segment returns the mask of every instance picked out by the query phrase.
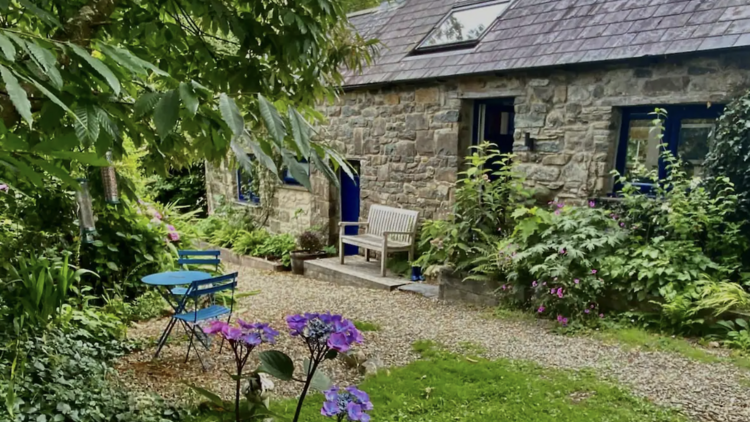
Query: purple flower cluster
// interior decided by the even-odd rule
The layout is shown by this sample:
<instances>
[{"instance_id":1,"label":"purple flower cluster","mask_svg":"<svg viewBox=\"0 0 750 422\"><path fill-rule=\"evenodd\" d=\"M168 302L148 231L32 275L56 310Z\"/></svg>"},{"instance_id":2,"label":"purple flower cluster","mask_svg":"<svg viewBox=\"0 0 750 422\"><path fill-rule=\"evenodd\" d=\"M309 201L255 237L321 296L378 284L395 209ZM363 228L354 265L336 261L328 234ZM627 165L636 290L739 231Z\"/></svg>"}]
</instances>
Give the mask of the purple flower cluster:
<instances>
[{"instance_id":1,"label":"purple flower cluster","mask_svg":"<svg viewBox=\"0 0 750 422\"><path fill-rule=\"evenodd\" d=\"M321 410L321 414L327 417L337 417L337 421L342 421L346 417L350 421L370 422L370 416L365 412L374 409L368 394L352 386L342 390L339 387L335 386L324 392L326 400Z\"/></svg>"},{"instance_id":2,"label":"purple flower cluster","mask_svg":"<svg viewBox=\"0 0 750 422\"><path fill-rule=\"evenodd\" d=\"M1 185L0 183L0 191L5 191L3 192L8 193L9 189L9 186L6 184L2 183Z\"/></svg>"},{"instance_id":3,"label":"purple flower cluster","mask_svg":"<svg viewBox=\"0 0 750 422\"><path fill-rule=\"evenodd\" d=\"M306 313L301 315L293 315L287 317L287 323L293 336L299 336L305 339L311 347L322 346L324 345L331 349L341 353L347 352L354 343L362 343L363 338L352 322L344 318L340 315L336 315L328 313Z\"/></svg>"},{"instance_id":4,"label":"purple flower cluster","mask_svg":"<svg viewBox=\"0 0 750 422\"><path fill-rule=\"evenodd\" d=\"M248 323L239 319L239 327L234 327L223 321L213 321L206 327L202 329L206 334L213 335L219 334L231 344L240 343L250 347L254 347L263 343L274 344L276 336L280 333L272 328L267 324L263 323Z\"/></svg>"}]
</instances>

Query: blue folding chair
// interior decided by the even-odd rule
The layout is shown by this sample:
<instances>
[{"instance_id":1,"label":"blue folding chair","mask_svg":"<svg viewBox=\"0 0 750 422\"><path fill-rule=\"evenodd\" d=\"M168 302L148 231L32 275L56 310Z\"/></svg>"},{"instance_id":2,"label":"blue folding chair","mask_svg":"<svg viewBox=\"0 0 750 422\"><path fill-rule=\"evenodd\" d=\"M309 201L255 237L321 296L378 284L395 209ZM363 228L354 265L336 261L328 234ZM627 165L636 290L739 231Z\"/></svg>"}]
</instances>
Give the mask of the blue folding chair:
<instances>
[{"instance_id":1,"label":"blue folding chair","mask_svg":"<svg viewBox=\"0 0 750 422\"><path fill-rule=\"evenodd\" d=\"M220 257L220 251L216 250L208 250L204 251L194 250L178 250L178 266L182 268L187 268L188 265L213 265L215 273L219 271L219 267L221 263ZM181 296L187 292L187 287L176 287L171 290L172 295ZM192 257L206 257L204 258L190 258Z\"/></svg>"},{"instance_id":2,"label":"blue folding chair","mask_svg":"<svg viewBox=\"0 0 750 422\"><path fill-rule=\"evenodd\" d=\"M201 330L199 323L218 318L228 314L227 323L230 322L233 310L234 298L234 292L237 285L237 272L229 274L195 281L188 287L168 325L159 341L156 355L157 357L175 324L180 322L190 337L188 349L185 361L187 363L196 335L196 330ZM219 292L231 290L230 308L215 304L211 304L204 308L199 308L199 299L204 296L212 295ZM197 347L195 349L204 371L206 369ZM192 310L188 310L189 301L193 302Z\"/></svg>"}]
</instances>

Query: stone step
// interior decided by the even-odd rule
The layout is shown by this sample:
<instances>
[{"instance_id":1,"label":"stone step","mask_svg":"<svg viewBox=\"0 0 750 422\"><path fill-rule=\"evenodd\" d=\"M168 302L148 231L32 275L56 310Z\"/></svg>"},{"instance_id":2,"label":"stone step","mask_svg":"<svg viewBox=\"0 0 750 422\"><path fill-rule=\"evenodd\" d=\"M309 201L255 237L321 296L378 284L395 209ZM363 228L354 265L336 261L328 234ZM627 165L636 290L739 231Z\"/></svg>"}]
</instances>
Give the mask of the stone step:
<instances>
[{"instance_id":1,"label":"stone step","mask_svg":"<svg viewBox=\"0 0 750 422\"><path fill-rule=\"evenodd\" d=\"M393 290L405 284L410 284L412 283L404 278L387 273L386 277L380 277L380 263L375 261L366 262L364 258L359 256L347 256L344 265L340 265L338 257L326 258L322 259L305 261L304 267L305 277L326 281L342 285L378 289Z\"/></svg>"}]
</instances>

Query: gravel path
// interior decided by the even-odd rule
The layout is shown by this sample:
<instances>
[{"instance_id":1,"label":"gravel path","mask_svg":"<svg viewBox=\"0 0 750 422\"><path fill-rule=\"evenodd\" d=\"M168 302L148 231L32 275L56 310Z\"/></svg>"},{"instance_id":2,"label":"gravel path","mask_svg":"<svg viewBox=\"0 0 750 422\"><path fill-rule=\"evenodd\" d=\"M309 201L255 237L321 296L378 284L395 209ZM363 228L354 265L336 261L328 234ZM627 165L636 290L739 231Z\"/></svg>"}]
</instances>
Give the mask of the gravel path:
<instances>
[{"instance_id":1,"label":"gravel path","mask_svg":"<svg viewBox=\"0 0 750 422\"><path fill-rule=\"evenodd\" d=\"M382 327L380 331L364 333L365 343L362 348L368 357L376 356L388 366L404 365L418 358L411 350L411 342L420 339L431 339L457 351L465 341L486 348L485 357L531 360L545 366L574 369L593 368L600 374L629 386L634 392L658 404L678 408L695 420L704 421L750 422L750 373L728 364L708 364L692 361L677 355L658 352L629 351L588 338L564 336L549 333L543 322L495 319L486 317L486 310L462 305L453 305L402 292L388 292L340 286L283 273L269 273L241 267L239 292L260 290L259 294L239 299L239 317L251 321L269 322L278 329L285 327L284 316L298 312L330 311L342 314L349 319L375 322ZM153 348L126 356L116 365L122 380L133 387L157 392L163 396L188 400L187 388L181 380L219 391L230 397L232 390L231 380L222 370L231 370L234 361L228 352L219 356L215 349L203 354L210 366L208 373L203 373L193 354L188 364L183 364L186 345L178 338L167 346L158 360L152 362ZM357 383L361 376L338 360L325 363L324 369L336 383ZM130 330L131 335L142 338L156 338L167 321L163 319L144 323ZM283 334L275 348L285 351L298 361L304 356L300 341ZM296 384L277 382L276 392L283 395L292 395L300 390Z\"/></svg>"}]
</instances>

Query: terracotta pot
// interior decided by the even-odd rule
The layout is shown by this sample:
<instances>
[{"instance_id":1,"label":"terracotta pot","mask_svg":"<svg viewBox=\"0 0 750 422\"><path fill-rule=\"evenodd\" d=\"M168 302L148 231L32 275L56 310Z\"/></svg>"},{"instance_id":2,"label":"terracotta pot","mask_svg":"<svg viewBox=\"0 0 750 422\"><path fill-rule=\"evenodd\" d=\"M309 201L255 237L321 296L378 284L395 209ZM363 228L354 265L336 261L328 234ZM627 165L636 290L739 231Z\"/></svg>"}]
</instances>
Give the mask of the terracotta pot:
<instances>
[{"instance_id":1,"label":"terracotta pot","mask_svg":"<svg viewBox=\"0 0 750 422\"><path fill-rule=\"evenodd\" d=\"M304 261L309 260L324 258L328 255L324 251L292 251L291 254L291 265L293 274L302 275L304 274Z\"/></svg>"}]
</instances>

